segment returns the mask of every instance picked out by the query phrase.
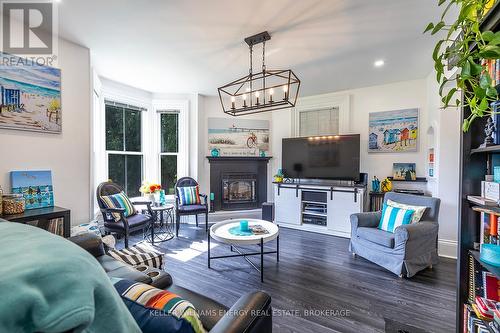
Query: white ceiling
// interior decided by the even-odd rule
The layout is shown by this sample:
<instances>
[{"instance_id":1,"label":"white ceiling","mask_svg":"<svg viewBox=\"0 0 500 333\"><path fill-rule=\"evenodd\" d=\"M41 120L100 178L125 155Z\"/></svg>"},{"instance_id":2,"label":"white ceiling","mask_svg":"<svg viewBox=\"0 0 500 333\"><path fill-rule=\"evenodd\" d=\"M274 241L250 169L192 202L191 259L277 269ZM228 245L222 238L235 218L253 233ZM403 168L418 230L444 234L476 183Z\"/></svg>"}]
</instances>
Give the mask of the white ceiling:
<instances>
[{"instance_id":1,"label":"white ceiling","mask_svg":"<svg viewBox=\"0 0 500 333\"><path fill-rule=\"evenodd\" d=\"M59 6L59 33L64 38L87 47L91 50L93 64L98 73L104 77L152 92L177 93L198 93L215 96L218 87L248 73L248 48L243 38L265 30L270 32L272 40L266 44L267 54L266 61L268 69L292 68L302 82L301 96L426 77L432 69L431 53L435 39L421 33L429 21L436 21L441 10L436 4L436 0L188 0L177 1L167 0L62 0ZM377 69L372 65L376 59L384 59L386 66ZM257 46L254 65L260 67L260 50Z\"/></svg>"}]
</instances>

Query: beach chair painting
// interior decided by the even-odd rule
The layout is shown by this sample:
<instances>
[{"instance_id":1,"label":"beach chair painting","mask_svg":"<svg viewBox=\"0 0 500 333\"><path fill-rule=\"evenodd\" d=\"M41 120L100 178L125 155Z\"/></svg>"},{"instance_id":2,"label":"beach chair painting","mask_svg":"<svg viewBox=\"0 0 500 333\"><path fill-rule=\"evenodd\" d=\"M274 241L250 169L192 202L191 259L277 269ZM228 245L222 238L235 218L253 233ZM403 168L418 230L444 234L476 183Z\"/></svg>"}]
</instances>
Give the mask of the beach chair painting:
<instances>
[{"instance_id":1,"label":"beach chair painting","mask_svg":"<svg viewBox=\"0 0 500 333\"><path fill-rule=\"evenodd\" d=\"M417 152L418 148L419 109L407 109L403 110L369 113L369 140L368 151L371 153L386 153L413 152Z\"/></svg>"},{"instance_id":2,"label":"beach chair painting","mask_svg":"<svg viewBox=\"0 0 500 333\"><path fill-rule=\"evenodd\" d=\"M0 64L0 128L24 130L52 133L60 133L62 129L61 86L61 73L60 69L39 65L30 61L11 55L0 52L0 57L8 57L11 61ZM12 57L18 60L12 61Z\"/></svg>"},{"instance_id":3,"label":"beach chair painting","mask_svg":"<svg viewBox=\"0 0 500 333\"><path fill-rule=\"evenodd\" d=\"M18 194L22 194L25 200L26 209L33 209L54 206L54 200L51 171L47 170L41 171L12 171L10 175L11 177L12 193Z\"/></svg>"}]
</instances>

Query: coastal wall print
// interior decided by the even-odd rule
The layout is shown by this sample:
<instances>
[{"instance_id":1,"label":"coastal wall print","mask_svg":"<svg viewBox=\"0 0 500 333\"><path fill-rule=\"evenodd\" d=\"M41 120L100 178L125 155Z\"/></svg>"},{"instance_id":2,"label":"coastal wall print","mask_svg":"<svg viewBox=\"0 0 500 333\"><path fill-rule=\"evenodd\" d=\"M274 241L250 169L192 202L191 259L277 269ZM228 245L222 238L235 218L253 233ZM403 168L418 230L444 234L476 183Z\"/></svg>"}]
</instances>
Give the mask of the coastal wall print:
<instances>
[{"instance_id":1,"label":"coastal wall print","mask_svg":"<svg viewBox=\"0 0 500 333\"><path fill-rule=\"evenodd\" d=\"M0 128L36 131L52 133L60 133L62 129L61 90L61 73L60 69L38 65L18 57L0 52L0 56L10 59L9 64L0 64Z\"/></svg>"},{"instance_id":2,"label":"coastal wall print","mask_svg":"<svg viewBox=\"0 0 500 333\"><path fill-rule=\"evenodd\" d=\"M223 118L208 118L208 152L214 156L267 156L269 151L269 121L265 120L235 119Z\"/></svg>"},{"instance_id":3,"label":"coastal wall print","mask_svg":"<svg viewBox=\"0 0 500 333\"><path fill-rule=\"evenodd\" d=\"M392 111L369 113L369 136L368 151L371 153L387 153L410 152L417 152L418 148L419 128L419 111L416 109L408 109Z\"/></svg>"},{"instance_id":4,"label":"coastal wall print","mask_svg":"<svg viewBox=\"0 0 500 333\"><path fill-rule=\"evenodd\" d=\"M11 179L12 193L18 194L22 194L25 200L26 205L26 209L31 209L54 206L54 201L51 171L11 171Z\"/></svg>"}]
</instances>

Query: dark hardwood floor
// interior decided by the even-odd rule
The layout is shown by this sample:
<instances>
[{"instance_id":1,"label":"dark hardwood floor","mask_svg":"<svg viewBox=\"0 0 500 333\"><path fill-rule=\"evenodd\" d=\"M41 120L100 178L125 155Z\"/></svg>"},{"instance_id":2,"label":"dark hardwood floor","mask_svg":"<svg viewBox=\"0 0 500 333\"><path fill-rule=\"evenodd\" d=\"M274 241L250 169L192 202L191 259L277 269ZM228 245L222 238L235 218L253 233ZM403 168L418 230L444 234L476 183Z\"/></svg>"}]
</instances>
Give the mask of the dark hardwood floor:
<instances>
[{"instance_id":1,"label":"dark hardwood floor","mask_svg":"<svg viewBox=\"0 0 500 333\"><path fill-rule=\"evenodd\" d=\"M265 256L265 282L261 283L258 273L242 258L221 259L212 261L212 269L207 268L207 245L204 224L197 228L193 225L182 224L179 237L157 245L166 253L166 269L173 277L175 283L205 295L230 307L243 293L257 289L264 290L272 296L274 332L385 332L386 326L391 328L390 332L455 332L455 279L456 261L444 258L433 268L421 272L411 279L401 279L382 268L360 257L353 258L348 250L348 239L282 228L280 236L280 262L276 263L276 255ZM213 255L229 254L229 247L212 241ZM276 242L265 244L269 248L275 248ZM132 242L140 241L141 236L133 236ZM258 265L258 256L253 260Z\"/></svg>"}]
</instances>

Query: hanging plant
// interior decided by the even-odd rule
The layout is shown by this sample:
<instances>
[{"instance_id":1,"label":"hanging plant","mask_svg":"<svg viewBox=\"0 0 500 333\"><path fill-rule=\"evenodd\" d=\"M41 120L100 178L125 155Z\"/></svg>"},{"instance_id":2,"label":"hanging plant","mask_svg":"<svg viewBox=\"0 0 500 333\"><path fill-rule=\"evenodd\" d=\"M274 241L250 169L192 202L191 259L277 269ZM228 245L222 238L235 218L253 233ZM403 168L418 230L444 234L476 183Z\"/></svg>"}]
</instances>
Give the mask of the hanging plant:
<instances>
[{"instance_id":1,"label":"hanging plant","mask_svg":"<svg viewBox=\"0 0 500 333\"><path fill-rule=\"evenodd\" d=\"M429 23L424 32L433 35L446 30L446 36L437 42L432 56L435 63L436 79L440 85L439 92L444 108L451 107L469 107L471 114L464 119L462 128L464 132L468 131L472 122L479 117L491 116L492 112L491 103L498 99L497 89L493 85L493 80L487 68L486 61L500 59L500 32L480 31L480 25L488 11L493 7L495 0L439 0L438 5L444 7L440 22L434 23ZM461 10L455 22L450 24L445 22L446 16L455 5ZM446 77L445 67L449 69L457 68L456 75L452 77ZM455 81L452 89L446 92L445 87ZM459 99L457 91L463 91L463 98Z\"/></svg>"}]
</instances>

